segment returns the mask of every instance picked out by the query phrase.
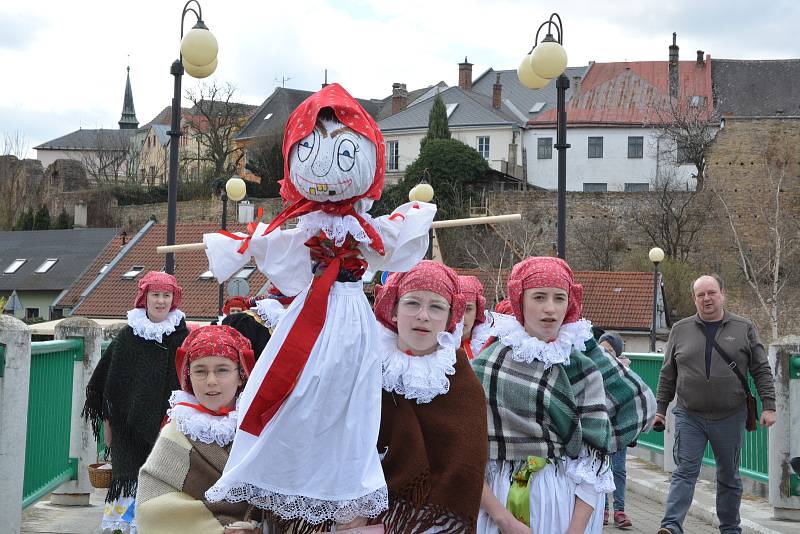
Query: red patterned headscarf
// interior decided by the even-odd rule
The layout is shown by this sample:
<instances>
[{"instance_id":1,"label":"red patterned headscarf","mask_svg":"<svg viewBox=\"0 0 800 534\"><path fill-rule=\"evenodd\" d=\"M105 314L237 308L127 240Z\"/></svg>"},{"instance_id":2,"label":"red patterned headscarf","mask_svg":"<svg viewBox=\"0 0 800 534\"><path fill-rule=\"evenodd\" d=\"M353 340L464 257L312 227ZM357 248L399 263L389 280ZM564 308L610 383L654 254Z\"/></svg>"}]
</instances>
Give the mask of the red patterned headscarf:
<instances>
[{"instance_id":1,"label":"red patterned headscarf","mask_svg":"<svg viewBox=\"0 0 800 534\"><path fill-rule=\"evenodd\" d=\"M181 387L184 391L194 394L189 375L190 363L203 358L216 356L226 358L238 364L242 379L246 381L255 364L255 357L249 340L234 328L226 325L209 325L192 330L177 351L175 364Z\"/></svg>"},{"instance_id":2,"label":"red patterned headscarf","mask_svg":"<svg viewBox=\"0 0 800 534\"><path fill-rule=\"evenodd\" d=\"M230 310L233 306L233 308L238 308L242 311L248 310L251 306L249 298L245 297L231 297L225 301L223 308L223 313L226 315L230 315Z\"/></svg>"},{"instance_id":3,"label":"red patterned headscarf","mask_svg":"<svg viewBox=\"0 0 800 534\"><path fill-rule=\"evenodd\" d=\"M351 206L361 198L379 199L383 188L385 169L385 149L382 135L375 121L351 95L337 83L333 83L308 97L291 114L286 124L282 148L284 163L284 178L278 182L281 184L280 193L285 204L294 204L304 199L289 179L290 151L294 145L309 135L315 127L318 115L323 108L331 108L340 122L371 141L376 146L376 168L372 185L365 193L341 202Z\"/></svg>"},{"instance_id":4,"label":"red patterned headscarf","mask_svg":"<svg viewBox=\"0 0 800 534\"><path fill-rule=\"evenodd\" d=\"M572 271L568 264L562 259L553 257L530 257L514 265L508 280L508 293L513 313L519 322L524 325L524 319L522 307L522 297L525 290L533 288L558 288L566 291L568 295L568 305L563 324L574 322L580 319L582 311L582 302L583 290L581 285L575 282Z\"/></svg>"},{"instance_id":5,"label":"red patterned headscarf","mask_svg":"<svg viewBox=\"0 0 800 534\"><path fill-rule=\"evenodd\" d=\"M509 315L514 315L513 309L510 302L508 298L505 298L497 303L495 306L495 312L502 314Z\"/></svg>"},{"instance_id":6,"label":"red patterned headscarf","mask_svg":"<svg viewBox=\"0 0 800 534\"><path fill-rule=\"evenodd\" d=\"M375 287L374 311L377 319L386 327L397 332L396 324L392 320L393 311L399 299L407 293L414 291L431 291L445 298L451 307L450 321L447 326L447 330L452 333L457 323L462 320L466 302L460 287L459 278L454 270L442 264L427 260L423 260L407 272L390 274L385 285Z\"/></svg>"},{"instance_id":7,"label":"red patterned headscarf","mask_svg":"<svg viewBox=\"0 0 800 534\"><path fill-rule=\"evenodd\" d=\"M164 272L150 271L139 280L137 294L134 305L135 308L147 309L147 293L151 291L171 291L173 295L170 311L177 309L180 305L182 297L182 289L178 284L174 276Z\"/></svg>"},{"instance_id":8,"label":"red patterned headscarf","mask_svg":"<svg viewBox=\"0 0 800 534\"><path fill-rule=\"evenodd\" d=\"M475 325L485 322L486 318L485 314L486 300L483 293L484 289L480 281L477 277L469 275L458 275L462 293L465 297L466 302L475 302L476 308Z\"/></svg>"}]
</instances>

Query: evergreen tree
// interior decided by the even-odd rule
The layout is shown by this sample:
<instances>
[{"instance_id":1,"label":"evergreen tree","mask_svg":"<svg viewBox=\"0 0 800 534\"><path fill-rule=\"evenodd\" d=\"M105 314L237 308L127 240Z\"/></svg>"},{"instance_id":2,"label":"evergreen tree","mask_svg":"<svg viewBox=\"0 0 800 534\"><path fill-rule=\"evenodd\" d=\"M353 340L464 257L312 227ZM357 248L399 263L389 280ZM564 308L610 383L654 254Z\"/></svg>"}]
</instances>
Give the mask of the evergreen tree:
<instances>
[{"instance_id":1,"label":"evergreen tree","mask_svg":"<svg viewBox=\"0 0 800 534\"><path fill-rule=\"evenodd\" d=\"M32 230L34 225L34 214L32 208L28 208L20 217L17 222L15 226L15 230L24 231L28 230Z\"/></svg>"},{"instance_id":2,"label":"evergreen tree","mask_svg":"<svg viewBox=\"0 0 800 534\"><path fill-rule=\"evenodd\" d=\"M445 105L439 94L437 94L429 114L428 130L426 135L421 141L420 145L422 149L429 139L450 139L451 135L449 130L447 112Z\"/></svg>"},{"instance_id":3,"label":"evergreen tree","mask_svg":"<svg viewBox=\"0 0 800 534\"><path fill-rule=\"evenodd\" d=\"M33 222L33 230L46 230L50 229L51 221L50 215L47 206L42 205L37 211L34 217Z\"/></svg>"},{"instance_id":4,"label":"evergreen tree","mask_svg":"<svg viewBox=\"0 0 800 534\"><path fill-rule=\"evenodd\" d=\"M62 210L55 222L52 229L67 229L71 228L71 221L69 216L66 211L67 210L62 209Z\"/></svg>"}]
</instances>

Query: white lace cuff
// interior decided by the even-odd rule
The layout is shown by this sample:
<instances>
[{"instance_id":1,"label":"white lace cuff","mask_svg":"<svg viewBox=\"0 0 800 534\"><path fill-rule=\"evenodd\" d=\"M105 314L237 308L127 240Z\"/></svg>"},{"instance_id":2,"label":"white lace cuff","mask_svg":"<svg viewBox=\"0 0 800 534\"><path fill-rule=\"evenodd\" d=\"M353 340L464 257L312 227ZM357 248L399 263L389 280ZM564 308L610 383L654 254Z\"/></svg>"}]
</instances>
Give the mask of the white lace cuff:
<instances>
[{"instance_id":1,"label":"white lace cuff","mask_svg":"<svg viewBox=\"0 0 800 534\"><path fill-rule=\"evenodd\" d=\"M157 323L153 323L147 316L146 310L142 308L135 308L127 312L128 324L133 330L134 334L147 340L162 342L163 337L172 334L185 316L183 312L177 309L170 312L164 321Z\"/></svg>"},{"instance_id":2,"label":"white lace cuff","mask_svg":"<svg viewBox=\"0 0 800 534\"><path fill-rule=\"evenodd\" d=\"M580 351L585 350L585 340L592 338L591 323L585 319L581 319L575 322L562 325L556 339L550 342L546 342L529 335L515 317L498 314L495 318L495 323L492 329L497 337L506 345L512 348L511 358L515 361L523 363L530 363L535 360L543 362L546 368L556 364L568 364L573 347Z\"/></svg>"},{"instance_id":3,"label":"white lace cuff","mask_svg":"<svg viewBox=\"0 0 800 534\"><path fill-rule=\"evenodd\" d=\"M285 315L286 314L286 310L280 302L275 299L269 298L264 298L256 302L256 306L252 307L251 310L255 311L264 322L264 324L267 328L274 329Z\"/></svg>"}]
</instances>

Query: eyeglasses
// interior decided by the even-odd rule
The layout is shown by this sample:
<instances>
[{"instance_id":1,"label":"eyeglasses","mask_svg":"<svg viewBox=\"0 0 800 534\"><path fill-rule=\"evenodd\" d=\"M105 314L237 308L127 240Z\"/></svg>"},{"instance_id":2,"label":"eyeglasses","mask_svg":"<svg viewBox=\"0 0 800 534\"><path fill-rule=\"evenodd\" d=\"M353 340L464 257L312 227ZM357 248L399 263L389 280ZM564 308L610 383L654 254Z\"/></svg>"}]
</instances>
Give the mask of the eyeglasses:
<instances>
[{"instance_id":1,"label":"eyeglasses","mask_svg":"<svg viewBox=\"0 0 800 534\"><path fill-rule=\"evenodd\" d=\"M418 315L423 308L424 308L428 317L433 320L439 320L446 319L450 311L450 306L446 304L434 301L425 305L421 302L415 299L401 299L398 304L398 313L408 317L414 317Z\"/></svg>"},{"instance_id":2,"label":"eyeglasses","mask_svg":"<svg viewBox=\"0 0 800 534\"><path fill-rule=\"evenodd\" d=\"M202 368L198 369L190 369L190 374L193 379L206 380L210 374L214 374L217 379L222 380L230 378L238 369L227 367L222 367L215 370L210 370Z\"/></svg>"}]
</instances>

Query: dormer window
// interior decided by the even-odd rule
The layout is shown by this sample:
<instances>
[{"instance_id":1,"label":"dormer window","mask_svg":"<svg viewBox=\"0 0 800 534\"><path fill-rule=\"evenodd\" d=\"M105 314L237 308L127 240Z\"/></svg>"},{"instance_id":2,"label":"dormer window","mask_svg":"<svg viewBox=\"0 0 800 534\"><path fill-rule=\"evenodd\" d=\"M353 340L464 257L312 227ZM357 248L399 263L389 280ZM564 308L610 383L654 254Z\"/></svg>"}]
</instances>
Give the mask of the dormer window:
<instances>
[{"instance_id":1,"label":"dormer window","mask_svg":"<svg viewBox=\"0 0 800 534\"><path fill-rule=\"evenodd\" d=\"M273 113L268 113L264 116L263 120L265 121L270 119L273 115Z\"/></svg>"},{"instance_id":2,"label":"dormer window","mask_svg":"<svg viewBox=\"0 0 800 534\"><path fill-rule=\"evenodd\" d=\"M133 266L129 271L125 272L122 276L123 279L133 279L144 270L144 266Z\"/></svg>"},{"instance_id":3,"label":"dormer window","mask_svg":"<svg viewBox=\"0 0 800 534\"><path fill-rule=\"evenodd\" d=\"M12 274L16 272L27 260L25 259L16 259L4 270L4 274Z\"/></svg>"},{"instance_id":4,"label":"dormer window","mask_svg":"<svg viewBox=\"0 0 800 534\"><path fill-rule=\"evenodd\" d=\"M690 100L690 106L693 107L700 107L704 104L705 100L705 97L698 95L693 95Z\"/></svg>"},{"instance_id":5,"label":"dormer window","mask_svg":"<svg viewBox=\"0 0 800 534\"><path fill-rule=\"evenodd\" d=\"M58 259L56 258L48 258L33 272L36 274L43 274L49 271L50 268L57 263Z\"/></svg>"},{"instance_id":6,"label":"dormer window","mask_svg":"<svg viewBox=\"0 0 800 534\"><path fill-rule=\"evenodd\" d=\"M209 280L213 278L213 273L209 270L207 270L200 274L199 278L203 280Z\"/></svg>"},{"instance_id":7,"label":"dormer window","mask_svg":"<svg viewBox=\"0 0 800 534\"><path fill-rule=\"evenodd\" d=\"M239 271L234 277L237 278L246 279L255 271L255 267L245 267Z\"/></svg>"},{"instance_id":8,"label":"dormer window","mask_svg":"<svg viewBox=\"0 0 800 534\"><path fill-rule=\"evenodd\" d=\"M537 113L541 111L544 107L545 106L545 102L537 102L530 108L530 113Z\"/></svg>"}]
</instances>

